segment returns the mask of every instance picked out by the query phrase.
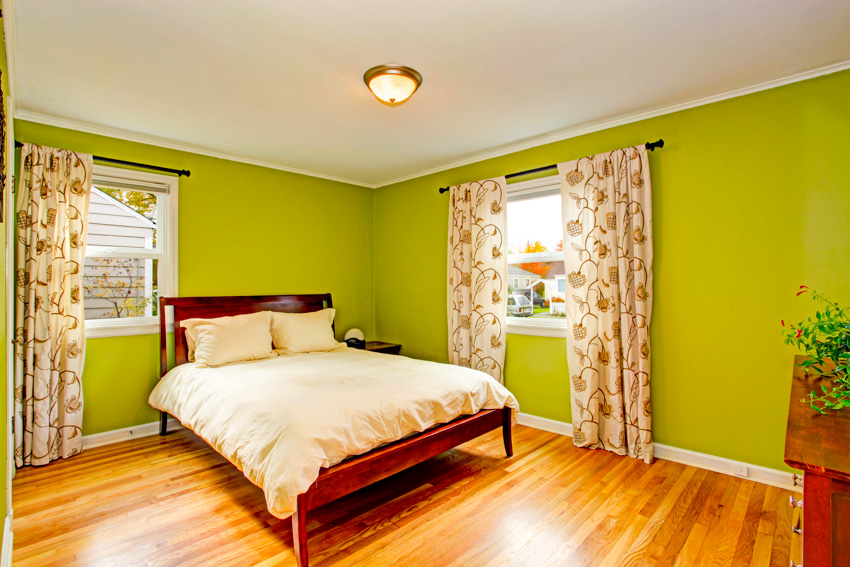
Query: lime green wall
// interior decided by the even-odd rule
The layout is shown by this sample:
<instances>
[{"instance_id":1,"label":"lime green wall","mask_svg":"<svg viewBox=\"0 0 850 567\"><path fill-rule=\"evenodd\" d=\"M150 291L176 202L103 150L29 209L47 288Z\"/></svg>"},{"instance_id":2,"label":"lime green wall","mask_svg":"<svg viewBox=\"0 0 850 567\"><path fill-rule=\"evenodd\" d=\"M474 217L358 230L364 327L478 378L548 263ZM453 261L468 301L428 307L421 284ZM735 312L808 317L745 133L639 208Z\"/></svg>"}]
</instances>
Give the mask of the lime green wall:
<instances>
[{"instance_id":1,"label":"lime green wall","mask_svg":"<svg viewBox=\"0 0 850 567\"><path fill-rule=\"evenodd\" d=\"M775 468L781 468L793 352L781 343L779 319L797 319L811 307L807 300L794 298L797 286L804 283L845 301L850 297L850 183L846 155L850 125L850 72L844 72L618 127L476 163L377 189L375 203L375 268L376 334L383 340L401 342L409 355L445 362L447 337L445 282L446 267L447 197L436 192L438 187L505 174L664 137L666 146L650 155L653 190L655 250L652 386L655 440L660 443ZM506 383L518 396L523 412L568 422L569 385L564 340L510 335L507 342Z\"/></svg>"},{"instance_id":2,"label":"lime green wall","mask_svg":"<svg viewBox=\"0 0 850 567\"><path fill-rule=\"evenodd\" d=\"M356 325L370 338L374 337L373 270L373 190L360 187L276 170L21 121L15 122L17 140L191 171L191 176L179 179L178 285L180 295L230 295L331 292L338 311L336 327L340 333ZM158 335L88 339L83 381L85 402L83 434L90 434L155 421L158 415L147 403L147 397L158 376Z\"/></svg>"},{"instance_id":3,"label":"lime green wall","mask_svg":"<svg viewBox=\"0 0 850 567\"><path fill-rule=\"evenodd\" d=\"M18 139L86 152L192 170L192 177L180 181L179 289L181 295L332 292L339 310L338 330L361 326L369 337L402 342L406 355L446 361L445 280L446 196L436 192L440 186L499 175L663 137L668 145L651 156L656 246L653 330L653 402L657 442L780 469L792 352L780 342L778 320L801 318L810 305L793 294L802 282L842 299L850 292L846 258L850 249L850 178L842 161L850 119L845 93L850 92L849 71L606 130L373 190L197 155L19 121L15 124ZM86 400L85 433L90 434L153 421L157 415L146 405L147 394L157 378L157 335L89 340L84 383ZM569 385L564 339L509 335L507 343L506 381L527 413L569 422Z\"/></svg>"}]
</instances>

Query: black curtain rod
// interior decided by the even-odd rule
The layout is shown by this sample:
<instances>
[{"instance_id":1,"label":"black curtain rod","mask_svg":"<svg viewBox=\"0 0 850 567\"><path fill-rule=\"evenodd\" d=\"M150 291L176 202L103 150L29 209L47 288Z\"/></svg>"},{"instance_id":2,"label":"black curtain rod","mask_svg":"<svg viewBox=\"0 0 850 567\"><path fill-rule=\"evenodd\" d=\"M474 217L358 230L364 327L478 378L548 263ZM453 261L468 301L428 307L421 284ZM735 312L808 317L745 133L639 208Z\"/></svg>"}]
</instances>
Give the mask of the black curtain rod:
<instances>
[{"instance_id":1,"label":"black curtain rod","mask_svg":"<svg viewBox=\"0 0 850 567\"><path fill-rule=\"evenodd\" d=\"M550 165L509 174L504 177L509 179L541 172L557 168L557 165ZM655 142L649 142L645 144L645 148L649 151L653 151L664 146L664 139L660 139ZM443 187L438 190L441 194L449 191L451 187Z\"/></svg>"},{"instance_id":2,"label":"black curtain rod","mask_svg":"<svg viewBox=\"0 0 850 567\"><path fill-rule=\"evenodd\" d=\"M150 170L174 174L178 176L190 176L190 170L181 170L146 164L136 162L98 156L94 155L92 159L102 162L115 164L142 168ZM23 143L16 140L15 143L15 147L19 148L23 146Z\"/></svg>"}]
</instances>

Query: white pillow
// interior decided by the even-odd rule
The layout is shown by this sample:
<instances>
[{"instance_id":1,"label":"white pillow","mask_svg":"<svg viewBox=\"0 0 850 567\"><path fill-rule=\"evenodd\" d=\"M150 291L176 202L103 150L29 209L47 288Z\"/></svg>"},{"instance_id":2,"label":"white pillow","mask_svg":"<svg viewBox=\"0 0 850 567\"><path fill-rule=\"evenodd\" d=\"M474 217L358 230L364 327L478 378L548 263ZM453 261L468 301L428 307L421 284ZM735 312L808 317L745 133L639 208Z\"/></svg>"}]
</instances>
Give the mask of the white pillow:
<instances>
[{"instance_id":1,"label":"white pillow","mask_svg":"<svg viewBox=\"0 0 850 567\"><path fill-rule=\"evenodd\" d=\"M280 354L327 351L339 348L342 343L337 342L334 336L332 325L336 310L330 308L308 313L291 313L271 312L272 318L271 330L274 347Z\"/></svg>"},{"instance_id":2,"label":"white pillow","mask_svg":"<svg viewBox=\"0 0 850 567\"><path fill-rule=\"evenodd\" d=\"M197 330L198 325L205 323L209 321L213 321L216 319L210 319L194 318L181 321L180 325L185 329L185 338L187 345L187 357L189 362L195 362L194 352L196 346Z\"/></svg>"},{"instance_id":3,"label":"white pillow","mask_svg":"<svg viewBox=\"0 0 850 567\"><path fill-rule=\"evenodd\" d=\"M270 316L268 312L257 313L211 319L190 319L180 323L186 328L186 334L189 351L189 359L197 362L201 365L213 367L234 362L256 360L270 357L276 354L272 349Z\"/></svg>"}]
</instances>

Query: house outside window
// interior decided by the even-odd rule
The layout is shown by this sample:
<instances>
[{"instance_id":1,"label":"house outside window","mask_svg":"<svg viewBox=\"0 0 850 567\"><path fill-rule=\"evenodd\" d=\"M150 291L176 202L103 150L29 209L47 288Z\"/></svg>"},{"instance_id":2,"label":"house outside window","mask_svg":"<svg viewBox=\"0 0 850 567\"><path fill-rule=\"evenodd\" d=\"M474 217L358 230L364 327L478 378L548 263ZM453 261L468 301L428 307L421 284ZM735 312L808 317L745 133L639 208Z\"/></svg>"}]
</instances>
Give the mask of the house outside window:
<instances>
[{"instance_id":1,"label":"house outside window","mask_svg":"<svg viewBox=\"0 0 850 567\"><path fill-rule=\"evenodd\" d=\"M158 301L160 296L177 295L177 177L96 165L93 169L92 186L86 242L86 258L83 270L83 300L87 337L98 337L156 333L159 329Z\"/></svg>"},{"instance_id":2,"label":"house outside window","mask_svg":"<svg viewBox=\"0 0 850 567\"><path fill-rule=\"evenodd\" d=\"M507 333L566 337L565 300L565 278L561 213L560 183L556 175L549 177L510 184L507 190L507 228L509 297L523 296L533 304L533 310L508 309Z\"/></svg>"}]
</instances>

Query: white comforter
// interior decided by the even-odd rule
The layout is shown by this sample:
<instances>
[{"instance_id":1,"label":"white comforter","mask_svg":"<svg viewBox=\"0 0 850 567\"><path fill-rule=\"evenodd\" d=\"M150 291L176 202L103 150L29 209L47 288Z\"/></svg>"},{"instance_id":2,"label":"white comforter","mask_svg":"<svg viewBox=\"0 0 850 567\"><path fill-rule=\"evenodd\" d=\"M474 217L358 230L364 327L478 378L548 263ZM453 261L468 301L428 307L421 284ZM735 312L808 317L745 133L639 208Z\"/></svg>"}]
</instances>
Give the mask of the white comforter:
<instances>
[{"instance_id":1,"label":"white comforter","mask_svg":"<svg viewBox=\"0 0 850 567\"><path fill-rule=\"evenodd\" d=\"M242 471L248 479L264 490L269 511L281 519L294 513L297 494L304 493L317 478L321 467L329 467L347 458L482 409L495 409L507 406L518 411L517 399L504 387L483 372L455 366L346 348L333 352L292 355L216 368L204 368L190 362L173 369L160 381L148 399L152 406L175 416Z\"/></svg>"}]
</instances>

